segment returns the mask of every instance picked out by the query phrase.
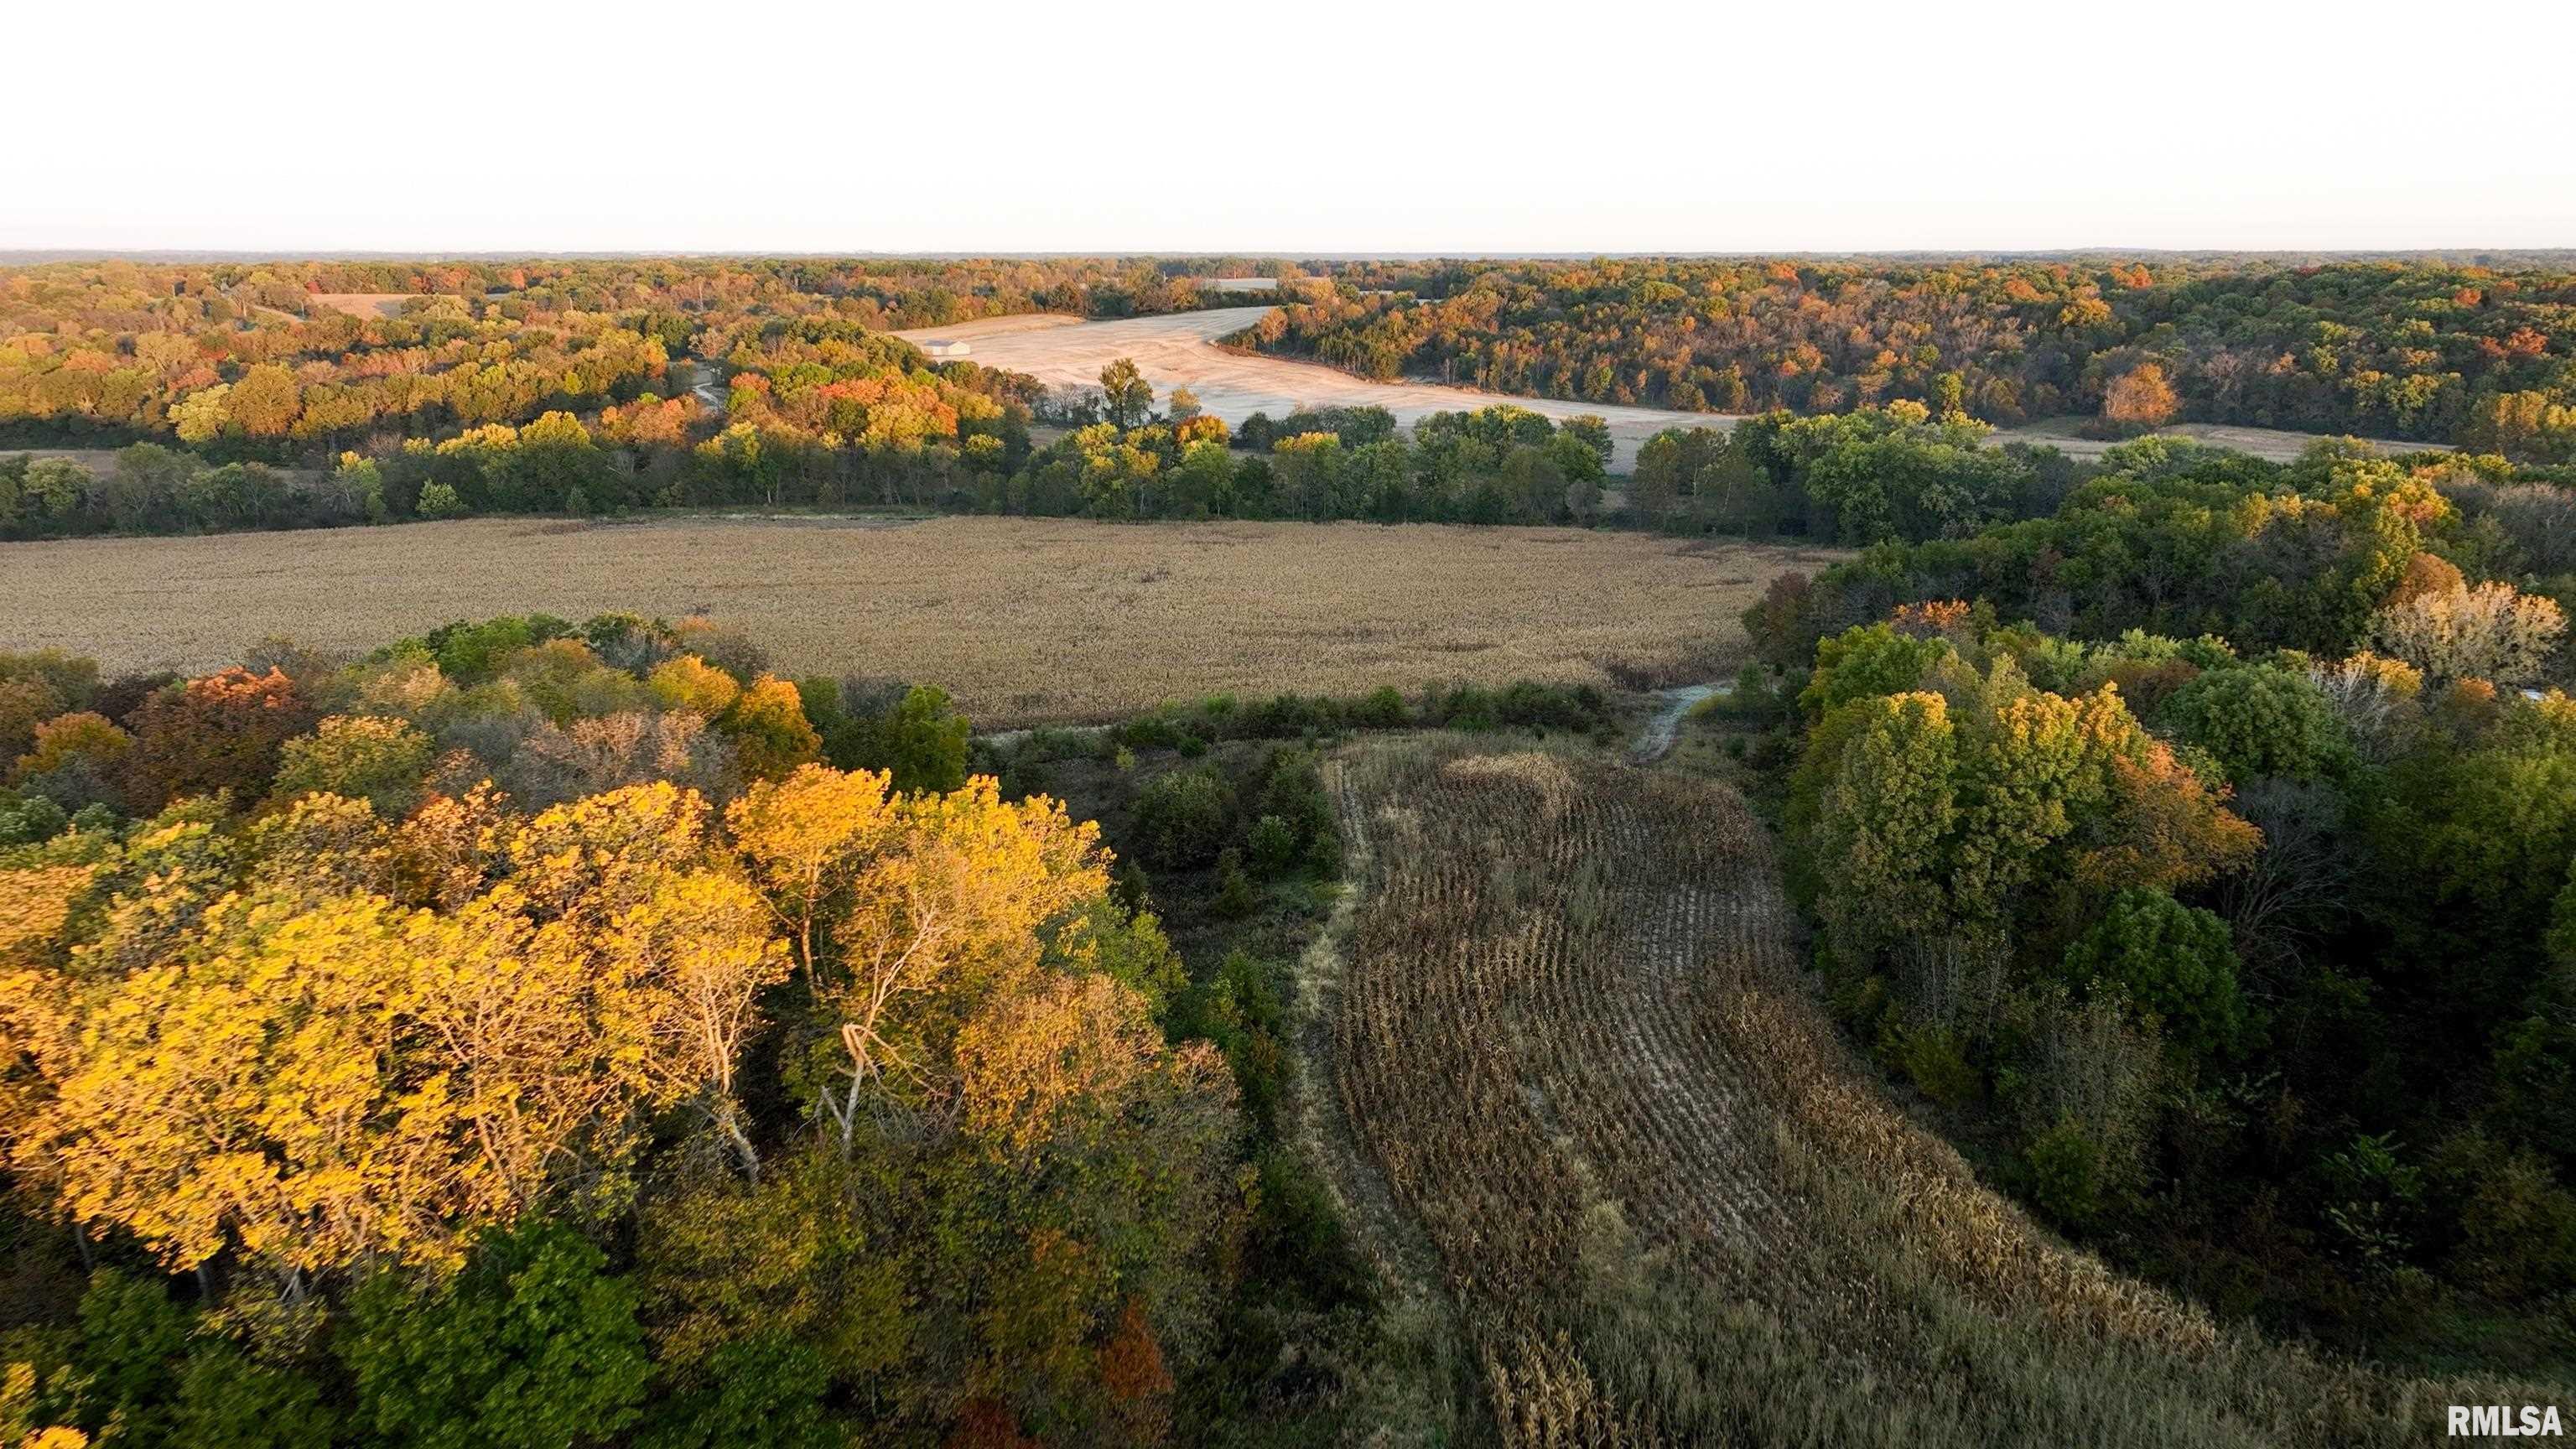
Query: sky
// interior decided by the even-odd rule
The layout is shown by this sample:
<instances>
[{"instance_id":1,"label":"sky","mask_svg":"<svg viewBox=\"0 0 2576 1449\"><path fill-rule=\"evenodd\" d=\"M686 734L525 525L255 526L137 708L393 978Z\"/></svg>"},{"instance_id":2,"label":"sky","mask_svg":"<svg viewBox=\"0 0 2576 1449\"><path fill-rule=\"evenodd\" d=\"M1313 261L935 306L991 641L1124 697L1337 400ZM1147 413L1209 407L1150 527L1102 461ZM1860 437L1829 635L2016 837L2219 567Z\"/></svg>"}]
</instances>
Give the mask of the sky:
<instances>
[{"instance_id":1,"label":"sky","mask_svg":"<svg viewBox=\"0 0 2576 1449\"><path fill-rule=\"evenodd\" d=\"M444 0L436 6L285 3L105 7L33 0L10 8L11 137L0 148L0 249L334 251L1551 253L2115 249L2576 248L2576 96L2556 73L2576 50L2576 4L2459 0L2439 6L2229 4L1808 6L1326 3L1139 6L882 3L650 6Z\"/></svg>"}]
</instances>

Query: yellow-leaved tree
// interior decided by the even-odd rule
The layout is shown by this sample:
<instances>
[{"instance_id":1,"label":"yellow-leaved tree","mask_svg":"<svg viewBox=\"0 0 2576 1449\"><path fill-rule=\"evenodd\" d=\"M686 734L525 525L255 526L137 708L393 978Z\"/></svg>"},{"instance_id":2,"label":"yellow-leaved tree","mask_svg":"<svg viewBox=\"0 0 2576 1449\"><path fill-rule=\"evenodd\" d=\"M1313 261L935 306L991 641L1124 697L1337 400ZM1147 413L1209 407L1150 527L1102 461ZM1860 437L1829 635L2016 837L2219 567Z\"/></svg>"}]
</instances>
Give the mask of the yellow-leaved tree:
<instances>
[{"instance_id":1,"label":"yellow-leaved tree","mask_svg":"<svg viewBox=\"0 0 2576 1449\"><path fill-rule=\"evenodd\" d=\"M176 1269L235 1251L297 1293L311 1275L373 1260L453 1267L483 1229L574 1202L621 1202L651 1113L691 1105L747 1173L759 1167L735 1097L738 1057L759 1024L758 997L789 969L763 903L707 829L708 804L692 792L657 783L574 802L521 822L490 816L499 879L460 900L454 888L482 873L405 872L403 842L356 800L316 795L253 830L224 891L220 865L119 880L105 947L66 949L60 938L90 871L29 872L0 925L12 1086L11 1166L50 1189L76 1223L129 1230ZM146 863L191 828L175 826L137 836ZM188 910L149 912L156 891L188 891ZM374 887L406 882L428 903L400 902Z\"/></svg>"},{"instance_id":2,"label":"yellow-leaved tree","mask_svg":"<svg viewBox=\"0 0 2576 1449\"><path fill-rule=\"evenodd\" d=\"M898 820L886 773L845 772L809 763L782 780L755 783L727 812L727 823L751 876L788 939L810 988L819 993L816 972L817 955L830 922L847 907L850 890L867 861L882 848Z\"/></svg>"},{"instance_id":3,"label":"yellow-leaved tree","mask_svg":"<svg viewBox=\"0 0 2576 1449\"><path fill-rule=\"evenodd\" d=\"M803 944L817 995L838 1020L837 1047L814 1094L846 1149L871 1101L903 1111L955 1105L954 1044L960 1026L1000 984L1038 969L1054 930L1107 891L1107 865L1093 823L1074 824L1052 799L1004 802L993 779L978 776L956 792L888 797L886 776L808 767L736 807L736 834L770 902ZM829 952L814 940L829 920Z\"/></svg>"}]
</instances>

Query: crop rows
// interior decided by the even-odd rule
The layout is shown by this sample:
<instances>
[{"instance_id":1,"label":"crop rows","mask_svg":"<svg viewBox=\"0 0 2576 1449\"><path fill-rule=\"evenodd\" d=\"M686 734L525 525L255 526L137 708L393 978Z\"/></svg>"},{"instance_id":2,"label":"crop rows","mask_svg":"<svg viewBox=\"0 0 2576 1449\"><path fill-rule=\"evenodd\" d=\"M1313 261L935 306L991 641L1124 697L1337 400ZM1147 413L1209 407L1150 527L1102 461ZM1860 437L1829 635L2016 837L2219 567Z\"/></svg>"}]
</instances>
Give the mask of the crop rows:
<instances>
[{"instance_id":1,"label":"crop rows","mask_svg":"<svg viewBox=\"0 0 2576 1449\"><path fill-rule=\"evenodd\" d=\"M1395 1203L1426 1235L1482 1383L1481 1423L1506 1445L1688 1443L2223 1444L2420 1442L2447 1402L2500 1402L2508 1388L2396 1379L2259 1343L2062 1245L1980 1184L1956 1152L1898 1112L1843 1046L1804 982L1765 832L1728 790L1568 753L1485 754L1463 741L1414 740L1347 751L1334 772L1361 891L1324 1037L1341 1108Z\"/></svg>"}]
</instances>

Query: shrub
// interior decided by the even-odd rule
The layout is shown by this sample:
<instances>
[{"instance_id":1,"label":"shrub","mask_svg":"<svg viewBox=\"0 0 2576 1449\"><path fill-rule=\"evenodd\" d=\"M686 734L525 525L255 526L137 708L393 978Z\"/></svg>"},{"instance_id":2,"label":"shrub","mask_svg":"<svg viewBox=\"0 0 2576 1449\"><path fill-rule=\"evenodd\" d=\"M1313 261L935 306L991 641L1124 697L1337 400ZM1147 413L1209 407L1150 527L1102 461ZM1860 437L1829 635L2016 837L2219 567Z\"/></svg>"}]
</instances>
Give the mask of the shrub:
<instances>
[{"instance_id":1,"label":"shrub","mask_svg":"<svg viewBox=\"0 0 2576 1449\"><path fill-rule=\"evenodd\" d=\"M2457 1204L2459 1240L2452 1256L2461 1277L2492 1297L2511 1302L2526 1301L2576 1287L2576 1196L2559 1184L2545 1159L2526 1149L2510 1150L2482 1134L2471 1131L2447 1142L2434 1166L2446 1202Z\"/></svg>"},{"instance_id":2,"label":"shrub","mask_svg":"<svg viewBox=\"0 0 2576 1449\"><path fill-rule=\"evenodd\" d=\"M2413 1250L2416 1219L2423 1192L2422 1170L2404 1162L2397 1143L2391 1134L2357 1135L2346 1149L2329 1157L2323 1165L2331 1196L2323 1214L2337 1252L2360 1266L2383 1271L2396 1269Z\"/></svg>"},{"instance_id":3,"label":"shrub","mask_svg":"<svg viewBox=\"0 0 2576 1449\"><path fill-rule=\"evenodd\" d=\"M51 799L41 795L32 795L19 799L0 798L0 847L34 844L53 838L66 828L69 818L64 809Z\"/></svg>"},{"instance_id":4,"label":"shrub","mask_svg":"<svg viewBox=\"0 0 2576 1449\"><path fill-rule=\"evenodd\" d=\"M1249 839L1250 854L1253 866L1267 876L1283 875L1293 868L1301 852L1301 841L1295 828L1278 815L1263 815L1253 826Z\"/></svg>"},{"instance_id":5,"label":"shrub","mask_svg":"<svg viewBox=\"0 0 2576 1449\"><path fill-rule=\"evenodd\" d=\"M1139 855L1155 868L1184 868L1203 865L1215 857L1230 831L1234 801L1226 783L1210 769L1192 769L1164 774L1140 790L1133 809Z\"/></svg>"},{"instance_id":6,"label":"shrub","mask_svg":"<svg viewBox=\"0 0 2576 1449\"><path fill-rule=\"evenodd\" d=\"M1149 713L1128 721L1108 733L1116 744L1139 749L1180 749L1188 739L1201 737L1204 727L1201 722L1177 719L1167 709Z\"/></svg>"},{"instance_id":7,"label":"shrub","mask_svg":"<svg viewBox=\"0 0 2576 1449\"><path fill-rule=\"evenodd\" d=\"M1252 915L1259 907L1258 889L1243 868L1240 851L1228 846L1219 855L1217 872L1219 889L1211 908L1219 916L1238 919Z\"/></svg>"},{"instance_id":8,"label":"shrub","mask_svg":"<svg viewBox=\"0 0 2576 1449\"><path fill-rule=\"evenodd\" d=\"M1264 1125L1272 1121L1290 1066L1279 1039L1286 1027L1286 1010L1275 983L1275 969L1238 947L1224 956L1214 976L1193 991L1175 1033L1203 1037L1217 1045L1233 1070L1247 1116Z\"/></svg>"},{"instance_id":9,"label":"shrub","mask_svg":"<svg viewBox=\"0 0 2576 1449\"><path fill-rule=\"evenodd\" d=\"M1392 686L1381 686L1359 700L1350 713L1350 723L1357 728L1398 729L1407 727L1411 722L1408 708L1402 693Z\"/></svg>"},{"instance_id":10,"label":"shrub","mask_svg":"<svg viewBox=\"0 0 2576 1449\"><path fill-rule=\"evenodd\" d=\"M1291 693L1283 693L1255 705L1246 711L1237 733L1240 737L1261 738L1292 738L1309 732L1333 729L1338 723L1338 712L1329 698L1310 698Z\"/></svg>"},{"instance_id":11,"label":"shrub","mask_svg":"<svg viewBox=\"0 0 2576 1449\"><path fill-rule=\"evenodd\" d=\"M325 793L367 800L380 816L393 820L407 814L418 801L435 750L432 740L403 720L363 716L333 716L320 721L314 733L290 739L284 744L272 793L281 800L309 793Z\"/></svg>"},{"instance_id":12,"label":"shrub","mask_svg":"<svg viewBox=\"0 0 2576 1449\"><path fill-rule=\"evenodd\" d=\"M1955 1033L1935 1025L1896 1029L1892 1045L1892 1059L1927 1097L1946 1106L1962 1106L1981 1097L1983 1089L1983 1075L1967 1060L1964 1045Z\"/></svg>"},{"instance_id":13,"label":"shrub","mask_svg":"<svg viewBox=\"0 0 2576 1449\"><path fill-rule=\"evenodd\" d=\"M467 512L466 506L455 489L446 483L432 482L422 489L415 510L418 517L425 520L438 520L458 517Z\"/></svg>"},{"instance_id":14,"label":"shrub","mask_svg":"<svg viewBox=\"0 0 2576 1449\"><path fill-rule=\"evenodd\" d=\"M1605 717L1608 702L1597 687L1586 685L1567 688L1520 681L1506 687L1494 706L1503 724L1540 730L1555 729L1586 731L1595 728Z\"/></svg>"},{"instance_id":15,"label":"shrub","mask_svg":"<svg viewBox=\"0 0 2576 1449\"><path fill-rule=\"evenodd\" d=\"M1432 713L1437 723L1450 729L1472 732L1483 732L1498 728L1501 723L1497 700L1491 691L1473 685L1459 684L1443 695L1438 695Z\"/></svg>"},{"instance_id":16,"label":"shrub","mask_svg":"<svg viewBox=\"0 0 2576 1449\"><path fill-rule=\"evenodd\" d=\"M2030 1199L2045 1216L2065 1227L2079 1230L2097 1222L2104 1205L2103 1150L2079 1123L2069 1117L2041 1135L2025 1150L2024 1161L2030 1176Z\"/></svg>"}]
</instances>

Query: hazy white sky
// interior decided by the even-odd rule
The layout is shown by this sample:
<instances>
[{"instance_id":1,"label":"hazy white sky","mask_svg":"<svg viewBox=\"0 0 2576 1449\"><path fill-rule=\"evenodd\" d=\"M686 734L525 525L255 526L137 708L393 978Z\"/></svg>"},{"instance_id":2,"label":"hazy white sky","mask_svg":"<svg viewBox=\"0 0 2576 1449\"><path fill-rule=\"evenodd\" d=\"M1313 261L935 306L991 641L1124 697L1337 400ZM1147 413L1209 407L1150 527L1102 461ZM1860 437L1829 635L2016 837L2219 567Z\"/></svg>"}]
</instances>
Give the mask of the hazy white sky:
<instances>
[{"instance_id":1,"label":"hazy white sky","mask_svg":"<svg viewBox=\"0 0 2576 1449\"><path fill-rule=\"evenodd\" d=\"M11 119L0 143L0 248L915 251L1680 251L2118 247L2363 248L2576 246L2576 94L2566 83L2576 3L2210 4L1904 5L1348 4L1009 7L965 2L567 6L547 3L111 5L12 0L5 8Z\"/></svg>"}]
</instances>

